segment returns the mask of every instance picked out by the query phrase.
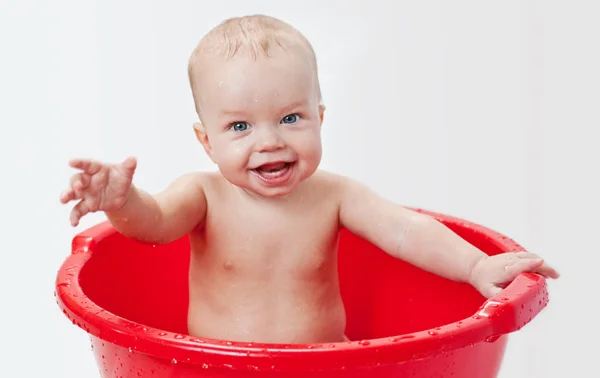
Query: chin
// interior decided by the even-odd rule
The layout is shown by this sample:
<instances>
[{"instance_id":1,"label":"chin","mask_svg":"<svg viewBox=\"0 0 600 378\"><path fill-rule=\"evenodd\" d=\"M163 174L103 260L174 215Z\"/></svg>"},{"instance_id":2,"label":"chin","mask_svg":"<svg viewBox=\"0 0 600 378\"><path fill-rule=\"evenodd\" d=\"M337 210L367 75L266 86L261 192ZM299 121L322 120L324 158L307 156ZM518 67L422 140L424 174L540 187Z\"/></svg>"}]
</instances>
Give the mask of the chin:
<instances>
[{"instance_id":1,"label":"chin","mask_svg":"<svg viewBox=\"0 0 600 378\"><path fill-rule=\"evenodd\" d=\"M294 191L295 187L290 187L292 188L281 188L264 190L263 188L254 188L249 190L251 190L255 193L263 197L268 198L275 198L284 197L290 194Z\"/></svg>"}]
</instances>

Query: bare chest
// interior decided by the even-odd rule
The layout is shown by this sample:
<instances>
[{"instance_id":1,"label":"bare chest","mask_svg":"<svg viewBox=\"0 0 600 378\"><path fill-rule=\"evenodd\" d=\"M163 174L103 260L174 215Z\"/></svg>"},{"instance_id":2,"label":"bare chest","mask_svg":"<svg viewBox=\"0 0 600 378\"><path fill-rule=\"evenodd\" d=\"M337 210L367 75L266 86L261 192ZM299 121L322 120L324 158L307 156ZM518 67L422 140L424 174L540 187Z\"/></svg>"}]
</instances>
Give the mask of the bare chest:
<instances>
[{"instance_id":1,"label":"bare chest","mask_svg":"<svg viewBox=\"0 0 600 378\"><path fill-rule=\"evenodd\" d=\"M307 201L300 203L271 206L232 200L217 203L209 207L203 230L195 237L198 247L196 253L205 266L213 271L222 269L242 276L247 274L266 278L275 274L280 275L306 276L331 272L335 269L337 244L339 228L337 208L325 202Z\"/></svg>"}]
</instances>

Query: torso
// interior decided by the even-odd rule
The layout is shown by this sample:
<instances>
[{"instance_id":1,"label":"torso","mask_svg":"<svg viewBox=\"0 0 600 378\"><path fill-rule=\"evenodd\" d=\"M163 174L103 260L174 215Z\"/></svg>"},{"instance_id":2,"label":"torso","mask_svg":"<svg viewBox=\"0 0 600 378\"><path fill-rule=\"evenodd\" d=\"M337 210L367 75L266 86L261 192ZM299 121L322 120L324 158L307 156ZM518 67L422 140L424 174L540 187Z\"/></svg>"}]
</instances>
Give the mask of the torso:
<instances>
[{"instance_id":1,"label":"torso","mask_svg":"<svg viewBox=\"0 0 600 378\"><path fill-rule=\"evenodd\" d=\"M192 251L190 270L190 301L187 331L192 335L222 340L279 343L311 343L344 341L345 313L339 290L337 271L337 246L339 230L338 210L339 206L333 179L325 173L318 172L299 185L295 192L286 198L264 199L255 198L228 183L218 173L211 177L205 188L207 212L203 225L190 235Z\"/></svg>"}]
</instances>

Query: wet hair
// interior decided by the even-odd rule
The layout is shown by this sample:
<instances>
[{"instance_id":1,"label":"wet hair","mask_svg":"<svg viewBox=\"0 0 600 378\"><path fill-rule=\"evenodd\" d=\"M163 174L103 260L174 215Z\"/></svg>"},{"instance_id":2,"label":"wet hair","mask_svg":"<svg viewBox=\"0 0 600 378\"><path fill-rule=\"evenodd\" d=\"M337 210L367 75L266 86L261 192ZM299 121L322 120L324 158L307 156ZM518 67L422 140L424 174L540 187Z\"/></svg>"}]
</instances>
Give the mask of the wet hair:
<instances>
[{"instance_id":1,"label":"wet hair","mask_svg":"<svg viewBox=\"0 0 600 378\"><path fill-rule=\"evenodd\" d=\"M236 56L243 56L255 61L260 58L271 58L278 50L291 53L300 51L305 53L305 58L308 58L307 64L312 66L318 77L316 56L313 47L303 34L289 24L276 18L264 15L250 15L226 19L207 33L200 41L190 56L188 64L188 76L197 113L200 117L198 85L198 77L206 60L217 58L229 60ZM316 76L319 99L321 96L320 85Z\"/></svg>"}]
</instances>

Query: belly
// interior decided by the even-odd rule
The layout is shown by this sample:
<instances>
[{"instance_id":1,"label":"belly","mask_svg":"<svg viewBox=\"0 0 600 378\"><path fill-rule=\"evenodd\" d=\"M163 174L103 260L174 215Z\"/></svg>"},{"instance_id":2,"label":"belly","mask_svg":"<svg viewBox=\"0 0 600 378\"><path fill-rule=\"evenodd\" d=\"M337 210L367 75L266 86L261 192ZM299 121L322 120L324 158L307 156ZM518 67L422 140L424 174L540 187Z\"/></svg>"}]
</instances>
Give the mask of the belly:
<instances>
[{"instance_id":1,"label":"belly","mask_svg":"<svg viewBox=\"0 0 600 378\"><path fill-rule=\"evenodd\" d=\"M346 321L344 308L339 289L335 251L323 252L328 258L317 258L309 254L299 255L305 258L294 258L294 252L272 264L259 261L236 259L223 252L205 250L200 254L192 254L190 269L190 298L188 318L188 331L193 336L233 341L279 343L318 343L343 341Z\"/></svg>"}]
</instances>

